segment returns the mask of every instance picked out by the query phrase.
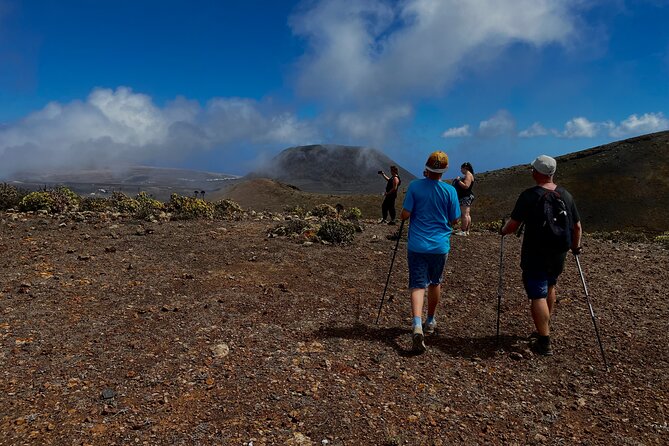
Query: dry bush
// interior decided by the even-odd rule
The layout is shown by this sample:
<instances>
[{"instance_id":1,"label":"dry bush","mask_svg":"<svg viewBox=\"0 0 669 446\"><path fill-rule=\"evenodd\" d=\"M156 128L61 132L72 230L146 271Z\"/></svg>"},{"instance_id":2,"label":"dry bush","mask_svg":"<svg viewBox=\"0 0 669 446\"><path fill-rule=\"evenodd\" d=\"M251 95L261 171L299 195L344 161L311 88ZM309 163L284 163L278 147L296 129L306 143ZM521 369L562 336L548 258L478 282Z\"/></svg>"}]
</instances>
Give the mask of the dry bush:
<instances>
[{"instance_id":1,"label":"dry bush","mask_svg":"<svg viewBox=\"0 0 669 446\"><path fill-rule=\"evenodd\" d=\"M311 215L320 219L327 218L336 218L338 215L337 210L332 206L328 204L320 204L313 208L310 212Z\"/></svg>"},{"instance_id":2,"label":"dry bush","mask_svg":"<svg viewBox=\"0 0 669 446\"><path fill-rule=\"evenodd\" d=\"M109 199L109 204L111 209L117 212L125 214L133 214L137 209L138 205L137 201L121 192L114 191Z\"/></svg>"},{"instance_id":3,"label":"dry bush","mask_svg":"<svg viewBox=\"0 0 669 446\"><path fill-rule=\"evenodd\" d=\"M352 243L356 231L354 225L345 221L334 219L327 219L321 226L316 235L322 240L334 244L348 244Z\"/></svg>"},{"instance_id":4,"label":"dry bush","mask_svg":"<svg viewBox=\"0 0 669 446\"><path fill-rule=\"evenodd\" d=\"M244 211L239 204L232 200L227 199L223 199L213 203L214 211L214 217L218 219L233 218L240 216L244 213Z\"/></svg>"},{"instance_id":5,"label":"dry bush","mask_svg":"<svg viewBox=\"0 0 669 446\"><path fill-rule=\"evenodd\" d=\"M0 210L5 210L18 207L21 199L28 193L12 185L3 182L0 186Z\"/></svg>"},{"instance_id":6,"label":"dry bush","mask_svg":"<svg viewBox=\"0 0 669 446\"><path fill-rule=\"evenodd\" d=\"M140 192L136 197L137 207L134 213L135 218L146 220L152 220L157 218L164 209L164 204L148 195L146 192Z\"/></svg>"}]
</instances>

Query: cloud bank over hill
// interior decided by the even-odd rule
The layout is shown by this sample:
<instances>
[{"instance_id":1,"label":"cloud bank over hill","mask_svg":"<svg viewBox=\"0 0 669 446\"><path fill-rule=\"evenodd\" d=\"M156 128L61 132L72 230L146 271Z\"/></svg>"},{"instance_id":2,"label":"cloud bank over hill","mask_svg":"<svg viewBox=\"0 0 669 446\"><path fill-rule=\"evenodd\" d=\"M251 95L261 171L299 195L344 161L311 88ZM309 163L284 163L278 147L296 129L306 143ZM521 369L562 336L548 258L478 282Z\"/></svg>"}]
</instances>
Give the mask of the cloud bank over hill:
<instances>
[{"instance_id":1,"label":"cloud bank over hill","mask_svg":"<svg viewBox=\"0 0 669 446\"><path fill-rule=\"evenodd\" d=\"M538 54L544 51L577 51L600 33L597 24L586 21L587 12L600 2L579 0L361 0L347 3L338 0L303 1L286 21L295 38L301 42L305 51L284 62L291 68L287 106L278 106L270 95L262 100L240 97L217 97L195 100L181 96L165 104L156 104L152 97L132 89L132 85L93 89L87 98L52 103L15 121L0 123L0 177L18 170L66 167L100 167L122 163L149 163L176 164L193 157L216 162L227 173L245 173L250 170L249 159L259 162L288 146L335 143L386 149L407 150L406 138L433 144L440 136L494 144L497 137L506 141L539 137L568 138L593 138L599 135L622 137L669 128L669 120L660 112L641 111L620 121L592 121L578 112L570 111L562 128L536 121L529 127L518 128L520 120L501 105L494 105L487 120L478 115L473 122L431 127L427 135L422 129L406 131L428 101L439 100L443 117L455 85L476 70L491 70L519 48Z\"/></svg>"},{"instance_id":2,"label":"cloud bank over hill","mask_svg":"<svg viewBox=\"0 0 669 446\"><path fill-rule=\"evenodd\" d=\"M136 93L126 86L115 89L94 89L85 101L75 101L65 104L53 102L17 122L0 129L0 174L6 174L14 171L74 166L99 167L121 163L139 163L157 160L182 160L186 155L214 149L231 151L240 146L252 147L267 144L292 145L315 139L315 132L308 123L301 121L290 111L277 111L266 104L243 98L213 98L203 107L196 101L178 98L162 107L156 106L148 95Z\"/></svg>"}]
</instances>

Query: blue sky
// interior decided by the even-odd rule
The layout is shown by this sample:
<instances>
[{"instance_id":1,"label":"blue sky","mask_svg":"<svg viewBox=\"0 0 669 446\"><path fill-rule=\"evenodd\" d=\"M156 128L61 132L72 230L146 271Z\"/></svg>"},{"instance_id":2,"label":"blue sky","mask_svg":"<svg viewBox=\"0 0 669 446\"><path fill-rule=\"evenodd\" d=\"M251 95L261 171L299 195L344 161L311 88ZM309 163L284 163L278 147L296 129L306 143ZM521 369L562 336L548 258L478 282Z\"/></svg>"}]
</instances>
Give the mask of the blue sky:
<instances>
[{"instance_id":1,"label":"blue sky","mask_svg":"<svg viewBox=\"0 0 669 446\"><path fill-rule=\"evenodd\" d=\"M401 0L220 1L0 0L0 177L23 169L104 167L130 163L192 168L236 174L253 170L287 147L314 143L360 145L380 149L407 169L420 174L425 159L432 150L443 149L450 155L453 175L466 160L479 172L524 163L542 153L555 156L646 133L669 129L669 0Z\"/></svg>"}]
</instances>

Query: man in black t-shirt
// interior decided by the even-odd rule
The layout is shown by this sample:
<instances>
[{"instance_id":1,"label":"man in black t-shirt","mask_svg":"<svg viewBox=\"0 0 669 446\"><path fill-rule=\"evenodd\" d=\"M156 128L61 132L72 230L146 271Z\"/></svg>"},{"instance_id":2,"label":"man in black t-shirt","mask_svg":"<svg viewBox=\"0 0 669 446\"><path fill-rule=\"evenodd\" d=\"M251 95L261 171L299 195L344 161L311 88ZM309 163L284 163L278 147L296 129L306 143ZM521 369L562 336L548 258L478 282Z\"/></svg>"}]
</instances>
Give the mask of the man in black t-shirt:
<instances>
[{"instance_id":1,"label":"man in black t-shirt","mask_svg":"<svg viewBox=\"0 0 669 446\"><path fill-rule=\"evenodd\" d=\"M562 273L568 248L556 251L549 248L550 241L542 230L542 222L543 211L539 203L546 193L557 193L565 205L567 214L567 225L571 230L571 249L577 255L581 249L580 243L582 231L579 214L571 194L563 188L556 185L553 181L557 163L555 159L542 154L531 163L532 177L537 185L522 192L517 200L510 219L499 232L504 236L515 232L523 222L526 228L521 251L521 264L523 283L530 302L531 313L537 332L531 336L535 351L543 355L552 355L549 324L556 299L556 285L558 276Z\"/></svg>"}]
</instances>

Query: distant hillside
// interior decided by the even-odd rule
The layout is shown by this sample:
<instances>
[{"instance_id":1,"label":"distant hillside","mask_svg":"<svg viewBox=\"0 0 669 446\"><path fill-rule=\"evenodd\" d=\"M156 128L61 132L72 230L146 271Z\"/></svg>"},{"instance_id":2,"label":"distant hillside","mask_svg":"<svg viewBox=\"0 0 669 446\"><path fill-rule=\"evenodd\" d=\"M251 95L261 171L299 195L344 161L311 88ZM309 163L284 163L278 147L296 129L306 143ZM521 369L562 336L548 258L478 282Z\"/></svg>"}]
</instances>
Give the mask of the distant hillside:
<instances>
[{"instance_id":1,"label":"distant hillside","mask_svg":"<svg viewBox=\"0 0 669 446\"><path fill-rule=\"evenodd\" d=\"M168 199L170 194L174 192L181 194L190 195L196 190L210 192L226 186L238 177L232 175L184 169L151 167L147 166L129 166L113 169L85 169L65 172L61 171L49 172L24 172L15 174L4 180L21 187L28 189L33 189L48 185L66 185L81 195L98 194L102 191L110 192L115 190L133 194L141 191L145 191L162 200Z\"/></svg>"},{"instance_id":2,"label":"distant hillside","mask_svg":"<svg viewBox=\"0 0 669 446\"><path fill-rule=\"evenodd\" d=\"M268 169L252 173L249 178L265 177L296 186L301 190L308 192L336 194L380 194L385 189L385 181L377 172L382 170L389 174L389 165L398 165L404 188L415 176L378 150L369 148L331 145L311 145L289 148L283 151L272 160Z\"/></svg>"},{"instance_id":3,"label":"distant hillside","mask_svg":"<svg viewBox=\"0 0 669 446\"><path fill-rule=\"evenodd\" d=\"M279 212L291 207L299 206L306 210L310 210L320 204L326 203L331 205L342 204L345 208L356 207L361 209L364 218L381 218L380 213L382 198L379 194L372 195L350 194L337 195L333 194L322 194L302 191L288 185L266 178L253 178L239 181L224 189L211 195L210 199L215 200L224 198L233 200L245 208L261 211ZM397 199L397 209L401 206L404 188Z\"/></svg>"},{"instance_id":4,"label":"distant hillside","mask_svg":"<svg viewBox=\"0 0 669 446\"><path fill-rule=\"evenodd\" d=\"M639 230L657 232L669 230L669 130L633 138L557 157L558 164L555 181L569 190L575 198L586 231L607 230ZM509 214L519 193L534 184L529 173L529 159L527 164L476 175L475 193L476 199L472 210L474 221L491 221Z\"/></svg>"}]
</instances>

